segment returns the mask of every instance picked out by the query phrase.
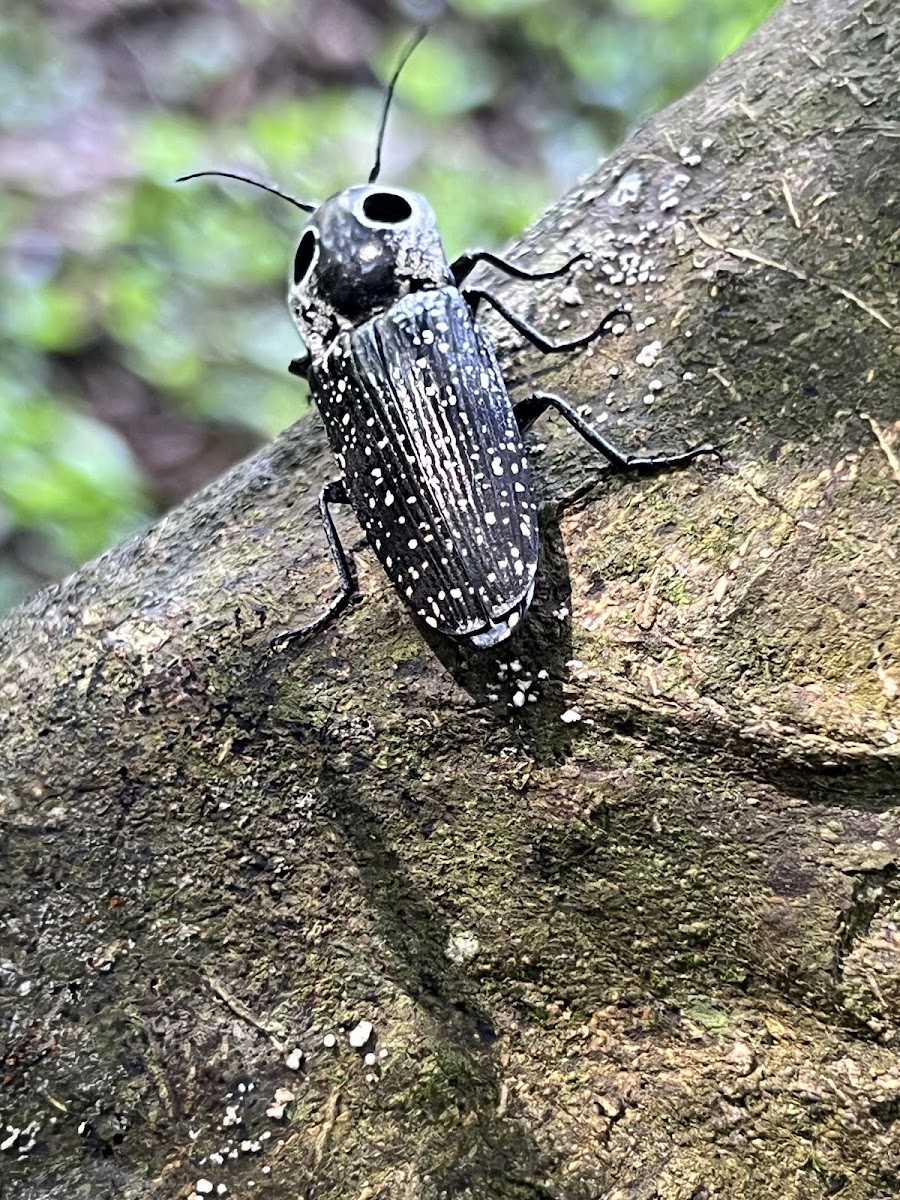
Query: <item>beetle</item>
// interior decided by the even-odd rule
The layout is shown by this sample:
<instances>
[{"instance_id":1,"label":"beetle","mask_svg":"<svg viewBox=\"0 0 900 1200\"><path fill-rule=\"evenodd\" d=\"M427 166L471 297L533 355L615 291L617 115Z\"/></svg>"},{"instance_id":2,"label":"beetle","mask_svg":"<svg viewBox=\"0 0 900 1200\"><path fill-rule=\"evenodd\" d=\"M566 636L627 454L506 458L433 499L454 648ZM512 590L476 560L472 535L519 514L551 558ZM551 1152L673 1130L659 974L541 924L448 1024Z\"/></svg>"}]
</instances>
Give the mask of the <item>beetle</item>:
<instances>
[{"instance_id":1,"label":"beetle","mask_svg":"<svg viewBox=\"0 0 900 1200\"><path fill-rule=\"evenodd\" d=\"M450 263L443 248L434 211L422 194L379 184L383 138L394 89L404 65L426 32L422 29L403 53L387 88L379 126L375 162L366 184L350 186L318 204L303 202L252 178L219 171L196 172L181 179L212 175L238 179L280 196L311 215L300 235L289 282L288 305L306 350L288 369L308 381L340 474L320 491L319 510L341 591L313 623L276 635L273 648L314 634L340 613L358 593L356 571L340 541L330 507L351 505L375 554L404 603L432 629L481 650L505 641L520 623L533 599L539 552L537 507L522 435L549 408L554 408L616 469L653 469L676 466L717 451L706 443L675 454L635 455L617 449L560 396L540 390L513 406L490 337L475 323L479 304L487 303L529 342L545 353L576 351L602 336L628 314L616 308L586 335L564 342L552 342L485 288L465 286L472 269L483 262L521 281L559 278L589 255L579 254L554 270L531 271L483 249L465 253Z\"/></svg>"}]
</instances>

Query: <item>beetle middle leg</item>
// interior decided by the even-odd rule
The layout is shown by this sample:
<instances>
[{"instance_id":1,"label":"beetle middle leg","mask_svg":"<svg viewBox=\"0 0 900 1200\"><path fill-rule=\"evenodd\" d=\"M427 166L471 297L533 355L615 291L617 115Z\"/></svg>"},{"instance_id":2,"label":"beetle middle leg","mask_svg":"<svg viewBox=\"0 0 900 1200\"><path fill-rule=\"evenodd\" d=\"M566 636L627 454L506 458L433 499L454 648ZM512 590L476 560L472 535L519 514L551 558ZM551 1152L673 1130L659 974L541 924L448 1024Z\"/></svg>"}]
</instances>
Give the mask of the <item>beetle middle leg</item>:
<instances>
[{"instance_id":1,"label":"beetle middle leg","mask_svg":"<svg viewBox=\"0 0 900 1200\"><path fill-rule=\"evenodd\" d=\"M270 648L277 651L291 642L303 639L316 633L344 610L358 592L358 585L355 567L342 546L328 505L335 504L345 504L350 503L344 480L335 480L325 485L319 496L318 506L330 552L338 572L341 588L340 592L321 615L309 624L277 634L270 640Z\"/></svg>"},{"instance_id":2,"label":"beetle middle leg","mask_svg":"<svg viewBox=\"0 0 900 1200\"><path fill-rule=\"evenodd\" d=\"M538 391L514 406L514 411L520 430L524 432L549 408L555 408L594 449L598 450L616 470L653 470L684 465L703 455L715 455L721 462L722 456L719 450L710 444L704 443L681 452L640 455L621 450L609 441L578 413L571 404L552 393Z\"/></svg>"},{"instance_id":3,"label":"beetle middle leg","mask_svg":"<svg viewBox=\"0 0 900 1200\"><path fill-rule=\"evenodd\" d=\"M513 312L497 297L489 291L482 289L468 289L462 293L475 315L479 301L484 300L494 308L510 325L533 345L544 353L555 353L575 350L586 346L609 331L616 320L624 320L630 322L630 315L621 309L616 309L607 314L594 329L586 334L567 342L555 342L547 338L535 327Z\"/></svg>"}]
</instances>

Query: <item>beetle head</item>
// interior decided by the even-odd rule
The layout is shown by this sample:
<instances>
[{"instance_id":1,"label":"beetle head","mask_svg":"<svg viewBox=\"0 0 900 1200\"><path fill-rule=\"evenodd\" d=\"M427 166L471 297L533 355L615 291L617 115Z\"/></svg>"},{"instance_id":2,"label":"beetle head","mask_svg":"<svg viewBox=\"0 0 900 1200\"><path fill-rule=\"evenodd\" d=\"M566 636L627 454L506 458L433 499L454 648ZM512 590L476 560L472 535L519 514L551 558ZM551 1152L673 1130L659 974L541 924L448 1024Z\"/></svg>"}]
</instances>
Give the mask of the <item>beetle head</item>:
<instances>
[{"instance_id":1,"label":"beetle head","mask_svg":"<svg viewBox=\"0 0 900 1200\"><path fill-rule=\"evenodd\" d=\"M442 287L454 283L442 244L434 211L421 194L405 189L370 184L350 187L323 202L306 225L296 250L288 294L289 306L296 325L314 356L342 329L358 326L409 292Z\"/></svg>"}]
</instances>

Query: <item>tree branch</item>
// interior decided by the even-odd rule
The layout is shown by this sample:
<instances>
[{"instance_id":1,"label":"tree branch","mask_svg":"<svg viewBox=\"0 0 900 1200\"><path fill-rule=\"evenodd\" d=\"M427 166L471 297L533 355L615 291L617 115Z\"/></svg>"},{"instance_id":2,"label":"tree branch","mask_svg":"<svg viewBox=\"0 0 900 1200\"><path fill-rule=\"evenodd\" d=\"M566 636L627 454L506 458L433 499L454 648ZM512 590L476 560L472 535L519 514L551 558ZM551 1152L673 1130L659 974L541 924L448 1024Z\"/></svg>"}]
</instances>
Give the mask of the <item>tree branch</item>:
<instances>
[{"instance_id":1,"label":"tree branch","mask_svg":"<svg viewBox=\"0 0 900 1200\"><path fill-rule=\"evenodd\" d=\"M470 659L416 628L367 553L359 556L364 602L293 654L269 655L271 633L315 616L335 586L326 542L314 518L316 489L333 468L311 417L141 536L28 602L2 625L2 998L6 1035L0 1090L0 1177L12 1198L188 1197L202 1179L239 1197L423 1198L875 1197L900 1189L898 1030L900 1026L897 781L900 738L900 521L896 255L900 14L891 0L790 2L703 86L650 122L525 236L516 254L531 264L590 250L594 267L537 289L484 276L539 327L572 336L622 299L633 303L633 328L579 356L543 360L492 321L516 395L539 382L590 408L604 432L628 447L683 447L709 436L727 451L727 469L697 466L651 479L612 479L563 422L543 421L533 451L545 497L543 573L534 610L516 644Z\"/></svg>"}]
</instances>

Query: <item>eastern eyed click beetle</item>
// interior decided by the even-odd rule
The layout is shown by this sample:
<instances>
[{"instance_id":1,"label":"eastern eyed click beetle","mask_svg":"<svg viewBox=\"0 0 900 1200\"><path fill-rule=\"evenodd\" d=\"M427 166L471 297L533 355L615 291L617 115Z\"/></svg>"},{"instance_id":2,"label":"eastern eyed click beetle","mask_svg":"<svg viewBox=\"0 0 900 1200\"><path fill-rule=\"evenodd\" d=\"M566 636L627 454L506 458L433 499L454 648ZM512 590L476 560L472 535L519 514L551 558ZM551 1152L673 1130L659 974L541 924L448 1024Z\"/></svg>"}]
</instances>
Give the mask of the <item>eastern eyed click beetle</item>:
<instances>
[{"instance_id":1,"label":"eastern eyed click beetle","mask_svg":"<svg viewBox=\"0 0 900 1200\"><path fill-rule=\"evenodd\" d=\"M389 579L408 607L434 629L479 648L494 646L513 633L532 601L539 550L537 510L521 435L551 406L617 469L674 467L716 450L705 444L677 454L638 456L617 450L560 397L539 390L513 407L491 341L474 322L479 302L487 302L521 335L545 353L577 350L600 337L627 314L614 309L590 333L565 343L552 343L485 289L462 287L475 265L485 262L520 280L558 279L588 254L579 253L557 270L531 272L481 249L447 262L432 208L418 192L377 186L385 127L395 85L423 30L404 52L387 88L378 135L375 163L367 184L349 187L318 205L302 202L251 178L218 171L197 172L181 179L212 175L238 179L272 192L312 215L298 241L288 293L289 309L307 350L289 368L308 381L341 475L322 490L318 503L328 543L340 578L341 592L312 624L277 635L272 646L315 633L345 608L357 592L356 571L340 542L330 510L331 504L350 503Z\"/></svg>"}]
</instances>

